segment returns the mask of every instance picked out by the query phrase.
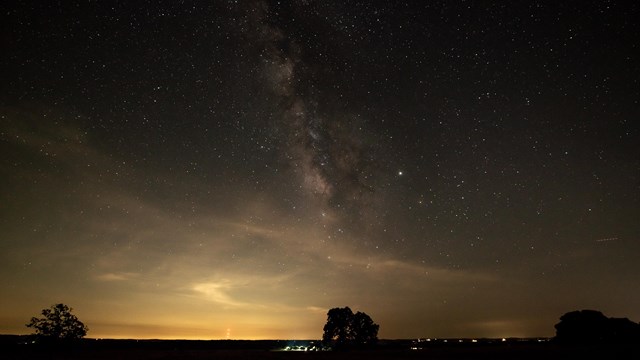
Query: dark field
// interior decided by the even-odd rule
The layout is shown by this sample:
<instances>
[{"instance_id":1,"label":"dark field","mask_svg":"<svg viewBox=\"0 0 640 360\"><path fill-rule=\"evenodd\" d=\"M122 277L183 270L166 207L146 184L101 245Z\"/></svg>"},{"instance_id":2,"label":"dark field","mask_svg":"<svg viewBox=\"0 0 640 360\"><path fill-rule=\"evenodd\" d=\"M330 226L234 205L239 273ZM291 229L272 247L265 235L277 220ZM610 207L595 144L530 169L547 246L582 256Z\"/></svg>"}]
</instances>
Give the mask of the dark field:
<instances>
[{"instance_id":1,"label":"dark field","mask_svg":"<svg viewBox=\"0 0 640 360\"><path fill-rule=\"evenodd\" d=\"M433 360L444 359L587 359L595 358L614 359L637 359L640 354L639 347L626 345L622 346L613 345L601 346L564 346L552 343L525 342L481 344L441 344L429 346L418 350L410 350L410 341L400 341L386 344L375 350L349 351L342 352L332 351L280 351L276 349L287 342L263 342L241 341L236 342L194 341L111 341L92 341L70 348L40 348L29 344L3 343L3 353L0 358L13 359L139 359L147 360L210 359L302 359L306 360L325 359L425 359Z\"/></svg>"},{"instance_id":2,"label":"dark field","mask_svg":"<svg viewBox=\"0 0 640 360\"><path fill-rule=\"evenodd\" d=\"M166 360L191 359L304 359L308 360L321 359L455 359L590 359L594 358L613 359L638 359L639 352L632 353L627 349L577 349L543 347L533 347L501 348L474 348L460 349L450 348L430 349L415 351L404 351L398 350L338 352L286 352L255 350L155 350L147 349L111 350L108 349L61 352L36 352L28 351L11 353L6 359L150 359Z\"/></svg>"}]
</instances>

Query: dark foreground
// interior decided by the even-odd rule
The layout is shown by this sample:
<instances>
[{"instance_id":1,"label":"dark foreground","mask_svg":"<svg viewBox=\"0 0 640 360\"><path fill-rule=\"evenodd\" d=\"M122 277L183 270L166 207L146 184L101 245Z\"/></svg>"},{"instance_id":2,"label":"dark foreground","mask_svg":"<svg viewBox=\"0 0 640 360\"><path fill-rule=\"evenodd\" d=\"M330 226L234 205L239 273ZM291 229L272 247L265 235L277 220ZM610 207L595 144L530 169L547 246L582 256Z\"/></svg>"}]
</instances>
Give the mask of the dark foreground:
<instances>
[{"instance_id":1,"label":"dark foreground","mask_svg":"<svg viewBox=\"0 0 640 360\"><path fill-rule=\"evenodd\" d=\"M585 348L561 349L548 347L542 348L523 348L475 348L459 349L453 348L427 349L415 351L386 350L378 351L328 352L286 352L251 350L167 350L163 351L144 349L112 350L60 352L37 352L27 351L18 353L6 354L8 359L133 359L156 359L160 360L197 359L303 359L307 360L324 359L426 359L434 360L443 359L540 359L590 359L594 358L613 359L637 359L638 352L633 353L626 349L589 349Z\"/></svg>"},{"instance_id":2,"label":"dark foreground","mask_svg":"<svg viewBox=\"0 0 640 360\"><path fill-rule=\"evenodd\" d=\"M286 346L286 342L221 342L161 341L114 341L86 342L78 346L62 348L43 348L28 343L12 344L2 344L4 349L1 358L14 359L45 359L49 360L64 359L125 359L159 360L242 359L292 359L314 360L329 359L426 359L430 360L449 359L492 359L589 359L593 358L616 359L640 359L640 346L627 345L569 346L546 342L542 343L528 342L524 343L464 344L442 344L423 347L412 351L410 342L397 342L372 350L348 351L343 352L331 351L282 351Z\"/></svg>"}]
</instances>

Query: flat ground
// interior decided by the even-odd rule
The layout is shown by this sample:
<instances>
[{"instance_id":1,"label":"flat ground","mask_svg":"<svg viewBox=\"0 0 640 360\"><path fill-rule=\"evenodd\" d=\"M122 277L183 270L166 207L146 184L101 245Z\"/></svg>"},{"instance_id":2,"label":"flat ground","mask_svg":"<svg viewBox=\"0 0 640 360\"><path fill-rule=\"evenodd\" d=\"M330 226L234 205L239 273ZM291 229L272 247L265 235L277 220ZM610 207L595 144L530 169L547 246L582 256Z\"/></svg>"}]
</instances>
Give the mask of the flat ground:
<instances>
[{"instance_id":1,"label":"flat ground","mask_svg":"<svg viewBox=\"0 0 640 360\"><path fill-rule=\"evenodd\" d=\"M46 351L24 348L14 348L6 359L45 359L49 360L66 359L72 360L81 359L111 360L116 359L129 360L175 360L182 359L186 360L223 359L237 360L244 359L258 360L263 359L303 360L380 359L417 359L440 360L450 359L454 360L463 359L486 360L509 359L562 359L615 358L640 358L639 346L573 347L552 345L548 344L536 345L523 345L476 346L456 347L437 347L418 350L389 350L338 352L293 352L258 350L248 350L168 349L111 349L105 348Z\"/></svg>"}]
</instances>

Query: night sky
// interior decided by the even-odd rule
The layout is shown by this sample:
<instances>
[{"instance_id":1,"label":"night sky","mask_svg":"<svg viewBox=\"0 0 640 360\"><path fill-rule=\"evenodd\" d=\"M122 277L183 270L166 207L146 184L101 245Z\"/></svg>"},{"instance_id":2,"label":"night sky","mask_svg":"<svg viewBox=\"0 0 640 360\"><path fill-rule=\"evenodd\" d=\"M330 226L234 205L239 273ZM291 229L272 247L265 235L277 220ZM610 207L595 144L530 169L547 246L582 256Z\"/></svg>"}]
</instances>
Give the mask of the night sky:
<instances>
[{"instance_id":1,"label":"night sky","mask_svg":"<svg viewBox=\"0 0 640 360\"><path fill-rule=\"evenodd\" d=\"M553 336L558 318L567 311L587 308L640 322L640 64L638 44L640 3L631 1L94 1L9 1L2 4L0 72L0 333L30 333L24 325L42 309L63 301L90 329L88 337L211 339L320 339L328 308L345 306L368 313L380 327L380 338Z\"/></svg>"}]
</instances>

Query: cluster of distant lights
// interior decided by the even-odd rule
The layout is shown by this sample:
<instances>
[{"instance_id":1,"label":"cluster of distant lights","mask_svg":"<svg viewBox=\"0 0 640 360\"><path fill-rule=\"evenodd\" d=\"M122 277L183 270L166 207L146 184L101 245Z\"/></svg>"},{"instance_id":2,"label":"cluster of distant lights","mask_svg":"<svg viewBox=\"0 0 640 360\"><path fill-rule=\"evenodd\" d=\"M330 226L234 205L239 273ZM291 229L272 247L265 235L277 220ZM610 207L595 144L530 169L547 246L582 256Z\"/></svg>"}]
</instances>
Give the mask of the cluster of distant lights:
<instances>
[{"instance_id":1,"label":"cluster of distant lights","mask_svg":"<svg viewBox=\"0 0 640 360\"><path fill-rule=\"evenodd\" d=\"M430 338L422 339L418 338L414 343L415 345L411 347L411 350L418 350L423 349L416 344L427 342L454 343L476 343L480 342L478 339L438 339L436 338L432 339ZM498 339L481 339L482 342L497 342L518 341L522 341L526 342L530 341L541 342L546 342L550 340L546 338L525 339L515 338L506 339L508 338L500 338Z\"/></svg>"},{"instance_id":2,"label":"cluster of distant lights","mask_svg":"<svg viewBox=\"0 0 640 360\"><path fill-rule=\"evenodd\" d=\"M432 340L431 338L426 338L428 339L417 339L417 342L431 342ZM469 341L473 343L477 343L479 341L476 339L470 339ZM458 339L457 342L460 343L465 342L465 340L463 339ZM448 339L442 339L441 341L445 343L449 342L448 341ZM506 342L507 339L506 338L502 338L501 340L502 342ZM433 339L433 342L434 341L438 341L438 339Z\"/></svg>"}]
</instances>

